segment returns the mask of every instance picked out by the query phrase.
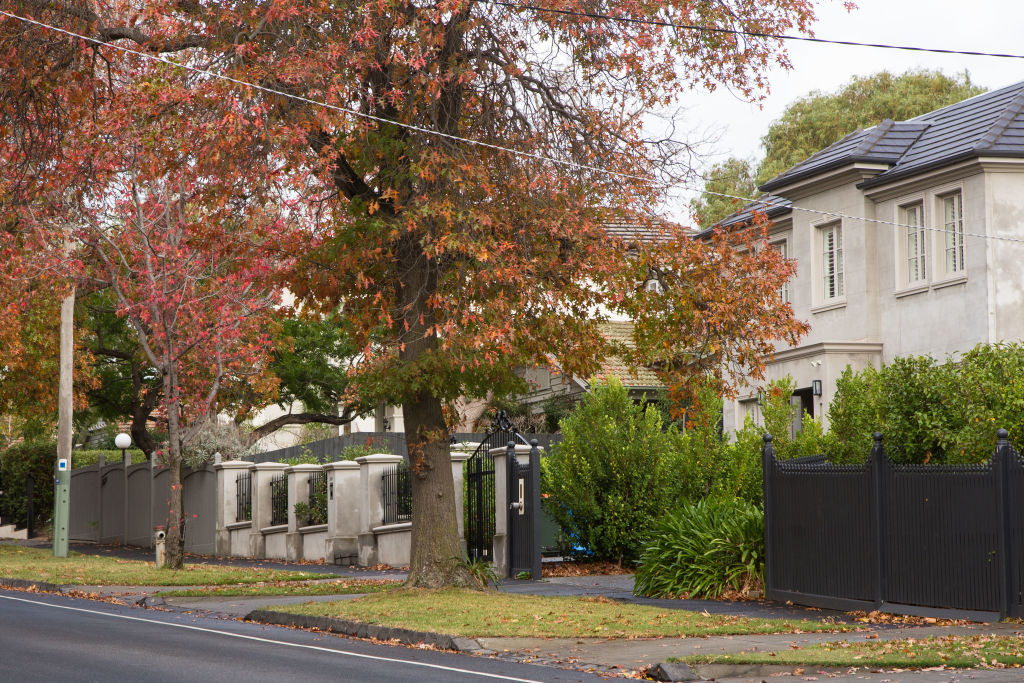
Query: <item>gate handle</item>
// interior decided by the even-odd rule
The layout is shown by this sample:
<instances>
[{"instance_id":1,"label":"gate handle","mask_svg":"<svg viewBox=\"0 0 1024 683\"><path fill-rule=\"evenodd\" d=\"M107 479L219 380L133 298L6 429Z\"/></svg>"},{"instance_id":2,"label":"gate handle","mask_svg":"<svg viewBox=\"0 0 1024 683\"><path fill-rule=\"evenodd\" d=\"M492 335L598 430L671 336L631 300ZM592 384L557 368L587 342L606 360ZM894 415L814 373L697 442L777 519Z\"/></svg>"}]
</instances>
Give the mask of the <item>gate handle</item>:
<instances>
[{"instance_id":1,"label":"gate handle","mask_svg":"<svg viewBox=\"0 0 1024 683\"><path fill-rule=\"evenodd\" d=\"M510 509L512 510L516 510L520 509L521 506L522 508L522 503L518 501L513 501L515 502L510 503Z\"/></svg>"}]
</instances>

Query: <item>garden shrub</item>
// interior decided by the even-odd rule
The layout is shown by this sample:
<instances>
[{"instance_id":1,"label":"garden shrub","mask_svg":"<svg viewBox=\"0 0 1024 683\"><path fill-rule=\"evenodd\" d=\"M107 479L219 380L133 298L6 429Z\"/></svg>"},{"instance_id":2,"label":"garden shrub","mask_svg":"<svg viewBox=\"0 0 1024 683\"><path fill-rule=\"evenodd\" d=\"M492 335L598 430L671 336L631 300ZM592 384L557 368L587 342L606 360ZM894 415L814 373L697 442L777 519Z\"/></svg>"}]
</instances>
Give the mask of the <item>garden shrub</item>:
<instances>
[{"instance_id":1,"label":"garden shrub","mask_svg":"<svg viewBox=\"0 0 1024 683\"><path fill-rule=\"evenodd\" d=\"M739 497L753 502L761 499L761 479L760 446L763 430L759 429L748 418L743 429L737 432L735 442L730 442L722 435L719 424L722 410L722 399L711 389L701 389L687 411L686 430L677 436L677 447L679 451L683 500L693 501L712 496Z\"/></svg>"},{"instance_id":2,"label":"garden shrub","mask_svg":"<svg viewBox=\"0 0 1024 683\"><path fill-rule=\"evenodd\" d=\"M687 505L663 517L654 527L641 557L637 571L634 593L649 597L720 597L726 590L743 591L759 589L763 581L764 543L763 509L758 505L737 499L710 498Z\"/></svg>"},{"instance_id":3,"label":"garden shrub","mask_svg":"<svg viewBox=\"0 0 1024 683\"><path fill-rule=\"evenodd\" d=\"M995 447L995 433L998 428L1008 429L1012 443L1024 445L1024 344L979 344L958 359L949 359L941 363L928 356L897 358L879 370L871 368L856 372L847 369L837 383L837 391L829 408L830 432L827 436L829 458L836 462L863 462L869 455L874 431L884 434L887 455L892 461L902 463L979 463L989 460Z\"/></svg>"},{"instance_id":4,"label":"garden shrub","mask_svg":"<svg viewBox=\"0 0 1024 683\"><path fill-rule=\"evenodd\" d=\"M639 406L630 399L626 390L617 379L611 378L606 382L593 382L591 391L561 423L564 440L553 447L542 469L546 508L581 556L624 564L635 560L655 519L681 492L681 475L676 447L677 435L674 428L664 431L660 414L654 406Z\"/></svg>"},{"instance_id":5,"label":"garden shrub","mask_svg":"<svg viewBox=\"0 0 1024 683\"><path fill-rule=\"evenodd\" d=\"M34 480L34 505L36 529L52 519L54 486L53 477L56 460L56 444L52 442L30 442L16 444L0 452L0 488L4 492L0 499L0 517L5 525L11 523L24 528L27 524L27 510L26 491L28 473L32 473Z\"/></svg>"}]
</instances>

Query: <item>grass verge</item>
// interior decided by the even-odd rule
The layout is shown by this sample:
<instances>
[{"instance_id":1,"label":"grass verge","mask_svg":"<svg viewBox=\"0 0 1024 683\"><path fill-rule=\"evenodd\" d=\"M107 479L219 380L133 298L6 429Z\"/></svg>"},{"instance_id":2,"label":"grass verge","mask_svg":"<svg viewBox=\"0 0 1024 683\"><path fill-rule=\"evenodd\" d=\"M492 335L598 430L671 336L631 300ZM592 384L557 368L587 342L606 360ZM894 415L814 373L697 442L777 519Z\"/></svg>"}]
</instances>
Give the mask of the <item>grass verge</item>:
<instances>
[{"instance_id":1,"label":"grass verge","mask_svg":"<svg viewBox=\"0 0 1024 683\"><path fill-rule=\"evenodd\" d=\"M101 586L134 585L214 585L329 578L324 574L229 566L194 564L186 564L183 570L157 569L152 563L108 557L87 555L71 552L67 558L55 558L50 550L0 543L0 577L15 578L62 584Z\"/></svg>"},{"instance_id":2,"label":"grass verge","mask_svg":"<svg viewBox=\"0 0 1024 683\"><path fill-rule=\"evenodd\" d=\"M834 642L772 653L745 653L726 655L704 655L677 659L692 664L776 664L833 667L869 666L886 668L913 669L938 667L961 668L999 668L1024 666L1024 639L1017 636L954 636L863 642Z\"/></svg>"},{"instance_id":3,"label":"grass verge","mask_svg":"<svg viewBox=\"0 0 1024 683\"><path fill-rule=\"evenodd\" d=\"M349 579L341 579L329 582L308 583L292 582L263 582L245 585L209 586L198 588L168 591L161 591L155 594L161 597L223 597L246 596L287 596L356 594L381 592L401 585L400 581Z\"/></svg>"},{"instance_id":4,"label":"grass verge","mask_svg":"<svg viewBox=\"0 0 1024 683\"><path fill-rule=\"evenodd\" d=\"M279 606L275 610L308 615L331 617L371 624L434 632L465 637L584 637L619 638L834 631L850 630L848 625L817 621L757 619L673 610L615 602L605 598L549 597L452 589L438 590L393 590L348 601Z\"/></svg>"}]
</instances>

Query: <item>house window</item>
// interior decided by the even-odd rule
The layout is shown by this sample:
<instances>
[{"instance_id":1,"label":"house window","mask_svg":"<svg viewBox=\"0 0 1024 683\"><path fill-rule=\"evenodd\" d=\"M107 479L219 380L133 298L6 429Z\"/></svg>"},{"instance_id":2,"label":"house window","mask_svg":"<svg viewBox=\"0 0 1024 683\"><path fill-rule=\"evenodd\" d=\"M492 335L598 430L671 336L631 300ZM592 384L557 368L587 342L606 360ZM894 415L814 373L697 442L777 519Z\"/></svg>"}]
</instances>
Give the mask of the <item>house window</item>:
<instances>
[{"instance_id":1,"label":"house window","mask_svg":"<svg viewBox=\"0 0 1024 683\"><path fill-rule=\"evenodd\" d=\"M927 264L926 231L923 219L923 203L915 203L902 208L902 222L904 226L906 250L906 284L916 284L927 280Z\"/></svg>"},{"instance_id":2,"label":"house window","mask_svg":"<svg viewBox=\"0 0 1024 683\"><path fill-rule=\"evenodd\" d=\"M769 247L777 250L784 259L788 257L787 245L786 241L782 241L778 242L770 243ZM779 290L779 296L781 301L789 303L790 299L789 282L788 279Z\"/></svg>"},{"instance_id":3,"label":"house window","mask_svg":"<svg viewBox=\"0 0 1024 683\"><path fill-rule=\"evenodd\" d=\"M962 197L960 191L941 198L943 209L943 223L945 242L945 268L946 274L954 274L965 270L964 257L964 225L963 220Z\"/></svg>"},{"instance_id":4,"label":"house window","mask_svg":"<svg viewBox=\"0 0 1024 683\"><path fill-rule=\"evenodd\" d=\"M844 291L843 252L841 223L834 223L819 228L821 237L822 255L823 299L827 301L843 297Z\"/></svg>"},{"instance_id":5,"label":"house window","mask_svg":"<svg viewBox=\"0 0 1024 683\"><path fill-rule=\"evenodd\" d=\"M744 425L747 417L749 417L753 424L759 427L763 426L760 402L758 395L750 398L739 401Z\"/></svg>"}]
</instances>

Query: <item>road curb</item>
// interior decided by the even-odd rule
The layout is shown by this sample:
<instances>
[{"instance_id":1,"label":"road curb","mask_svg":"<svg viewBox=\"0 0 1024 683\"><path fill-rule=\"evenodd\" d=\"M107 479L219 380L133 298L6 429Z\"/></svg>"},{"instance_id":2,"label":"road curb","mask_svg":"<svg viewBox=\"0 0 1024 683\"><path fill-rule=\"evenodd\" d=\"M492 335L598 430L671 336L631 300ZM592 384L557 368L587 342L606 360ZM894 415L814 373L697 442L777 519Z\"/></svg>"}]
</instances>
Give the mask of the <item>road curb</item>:
<instances>
[{"instance_id":1,"label":"road curb","mask_svg":"<svg viewBox=\"0 0 1024 683\"><path fill-rule=\"evenodd\" d=\"M0 577L0 587L18 588L25 589L35 589L39 591L61 593L65 592L64 586L47 582L21 579Z\"/></svg>"},{"instance_id":2,"label":"road curb","mask_svg":"<svg viewBox=\"0 0 1024 683\"><path fill-rule=\"evenodd\" d=\"M287 626L324 631L362 638L397 641L408 645L427 644L439 649L473 653L482 653L487 652L476 640L438 633L418 631L408 629L375 625L328 617L320 617L265 610L254 610L245 616L243 620L273 625Z\"/></svg>"}]
</instances>

